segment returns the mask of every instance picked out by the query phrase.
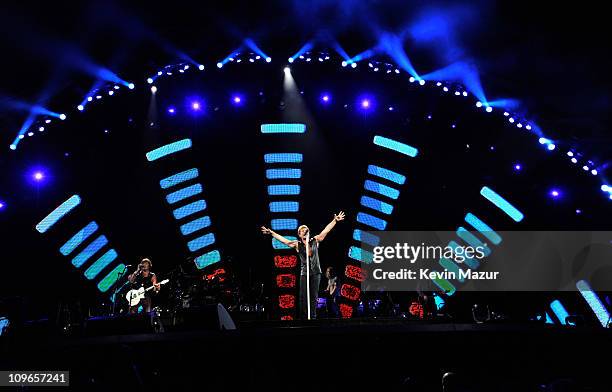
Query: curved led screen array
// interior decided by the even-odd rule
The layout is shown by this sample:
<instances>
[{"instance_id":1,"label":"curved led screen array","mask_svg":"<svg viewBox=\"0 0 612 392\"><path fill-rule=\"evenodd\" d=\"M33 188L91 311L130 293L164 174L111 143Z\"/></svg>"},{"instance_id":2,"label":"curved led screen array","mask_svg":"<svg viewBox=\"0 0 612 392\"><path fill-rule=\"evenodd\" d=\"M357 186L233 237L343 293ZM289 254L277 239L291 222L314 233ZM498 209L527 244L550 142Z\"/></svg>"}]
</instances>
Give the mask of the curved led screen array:
<instances>
[{"instance_id":1,"label":"curved led screen array","mask_svg":"<svg viewBox=\"0 0 612 392\"><path fill-rule=\"evenodd\" d=\"M352 236L359 246L351 246L348 251L348 255L351 260L345 269L346 282L340 287L340 293L347 303L342 303L339 308L343 318L352 317L354 307L361 295L361 290L358 286L363 279L364 272L360 264L372 262L372 252L361 247L362 242L372 247L377 246L379 242L379 237L367 231L385 231L389 219L394 209L393 203L400 197L399 187L405 184L406 176L388 168L372 164L367 167L367 177L364 183L364 193L359 200L362 210L357 213L356 220L357 226L354 230ZM375 136L373 140L374 145L387 149L408 157L413 158L418 155L418 149L407 144L381 136Z\"/></svg>"},{"instance_id":2,"label":"curved led screen array","mask_svg":"<svg viewBox=\"0 0 612 392\"><path fill-rule=\"evenodd\" d=\"M179 222L181 234L186 237L188 250L198 255L193 259L197 268L202 269L221 260L220 252L212 248L216 241L214 233L204 233L211 225L211 220L209 216L201 216L207 210L207 204L205 200L200 198L204 187L199 183L192 183L198 179L199 171L195 167L169 175L159 181L161 189L166 192L165 199L171 207L174 218ZM191 139L183 139L165 145L146 153L147 161L152 162L191 148L192 144Z\"/></svg>"},{"instance_id":3,"label":"curved led screen array","mask_svg":"<svg viewBox=\"0 0 612 392\"><path fill-rule=\"evenodd\" d=\"M104 293L117 283L125 274L127 267L122 263L117 262L118 253L113 249L108 247L109 242L106 236L99 233L99 225L94 221L90 221L62 244L59 250L63 256L72 257L71 264L78 269L84 269L83 273L87 280L96 280L98 290ZM36 228L42 235L56 225L81 203L81 198L77 195L73 195L61 204L37 224Z\"/></svg>"},{"instance_id":4,"label":"curved led screen array","mask_svg":"<svg viewBox=\"0 0 612 392\"><path fill-rule=\"evenodd\" d=\"M302 171L300 167L303 162L303 154L298 152L272 152L264 154L265 171L267 191L269 202L268 207L271 218L270 223L270 228L290 240L298 240L295 235L298 225L299 201L295 200L300 196L301 190L300 181L302 177ZM296 276L297 257L294 250L272 237L272 246L275 251L275 263L276 275L275 280L278 292L278 304L280 311L280 319L289 320L295 317L296 304L297 274ZM306 126L302 124L261 124L260 132L268 137L273 133L278 137L287 134L302 134L306 132Z\"/></svg>"}]
</instances>

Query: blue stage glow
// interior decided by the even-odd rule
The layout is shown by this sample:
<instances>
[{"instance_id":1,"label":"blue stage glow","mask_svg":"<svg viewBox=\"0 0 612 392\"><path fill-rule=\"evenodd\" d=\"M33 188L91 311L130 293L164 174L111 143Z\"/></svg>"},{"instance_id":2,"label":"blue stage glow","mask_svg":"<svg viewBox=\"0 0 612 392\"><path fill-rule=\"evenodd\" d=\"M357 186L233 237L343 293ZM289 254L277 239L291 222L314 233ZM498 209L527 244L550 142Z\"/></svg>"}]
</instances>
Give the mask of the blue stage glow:
<instances>
[{"instance_id":1,"label":"blue stage glow","mask_svg":"<svg viewBox=\"0 0 612 392\"><path fill-rule=\"evenodd\" d=\"M176 112L176 108L172 106L168 107L167 111L170 115L174 115Z\"/></svg>"},{"instance_id":2,"label":"blue stage glow","mask_svg":"<svg viewBox=\"0 0 612 392\"><path fill-rule=\"evenodd\" d=\"M1 201L0 202L0 210L4 208L5 208L5 203Z\"/></svg>"},{"instance_id":3,"label":"blue stage glow","mask_svg":"<svg viewBox=\"0 0 612 392\"><path fill-rule=\"evenodd\" d=\"M85 277L90 280L96 277L100 272L114 261L118 256L114 249L110 249L102 256L91 265L84 273Z\"/></svg>"},{"instance_id":4,"label":"blue stage glow","mask_svg":"<svg viewBox=\"0 0 612 392\"><path fill-rule=\"evenodd\" d=\"M467 243L473 248L475 249L480 247L485 257L490 256L491 252L490 248L487 246L475 236L470 232L463 227L459 227L456 232L459 238L460 238Z\"/></svg>"},{"instance_id":5,"label":"blue stage glow","mask_svg":"<svg viewBox=\"0 0 612 392\"><path fill-rule=\"evenodd\" d=\"M262 124L260 128L261 133L267 134L270 133L305 133L306 129L306 124L300 124L294 123L296 124Z\"/></svg>"},{"instance_id":6,"label":"blue stage glow","mask_svg":"<svg viewBox=\"0 0 612 392\"><path fill-rule=\"evenodd\" d=\"M179 220L196 213L202 211L206 209L206 202L203 200L199 200L194 202L180 208L174 210L173 213L175 219Z\"/></svg>"},{"instance_id":7,"label":"blue stage glow","mask_svg":"<svg viewBox=\"0 0 612 392\"><path fill-rule=\"evenodd\" d=\"M234 95L231 100L233 105L238 106L239 106L243 103L243 99L242 96L238 95Z\"/></svg>"},{"instance_id":8,"label":"blue stage glow","mask_svg":"<svg viewBox=\"0 0 612 392\"><path fill-rule=\"evenodd\" d=\"M368 173L375 176L382 178L401 185L405 183L406 177L400 174L390 170L378 166L372 165L368 165Z\"/></svg>"},{"instance_id":9,"label":"blue stage glow","mask_svg":"<svg viewBox=\"0 0 612 392\"><path fill-rule=\"evenodd\" d=\"M331 95L328 93L323 93L320 98L323 103L326 104L331 102Z\"/></svg>"},{"instance_id":10,"label":"blue stage glow","mask_svg":"<svg viewBox=\"0 0 612 392\"><path fill-rule=\"evenodd\" d=\"M598 296L591 288L587 281L581 280L576 283L576 286L582 296L594 313L601 325L605 328L607 327L611 320L610 315L606 308Z\"/></svg>"},{"instance_id":11,"label":"blue stage glow","mask_svg":"<svg viewBox=\"0 0 612 392\"><path fill-rule=\"evenodd\" d=\"M505 199L490 188L486 186L481 189L480 194L500 209L510 217L516 222L520 222L524 217L523 213L522 213Z\"/></svg>"},{"instance_id":12,"label":"blue stage glow","mask_svg":"<svg viewBox=\"0 0 612 392\"><path fill-rule=\"evenodd\" d=\"M251 38L247 38L244 40L244 44L255 53L262 57L266 59L266 62L270 62L271 58L262 51L255 43Z\"/></svg>"},{"instance_id":13,"label":"blue stage glow","mask_svg":"<svg viewBox=\"0 0 612 392\"><path fill-rule=\"evenodd\" d=\"M368 110L372 109L374 105L372 99L370 98L360 98L359 100L359 104L360 108L367 111Z\"/></svg>"},{"instance_id":14,"label":"blue stage glow","mask_svg":"<svg viewBox=\"0 0 612 392\"><path fill-rule=\"evenodd\" d=\"M560 197L561 196L561 192L557 189L551 189L549 193L550 196L555 199Z\"/></svg>"},{"instance_id":15,"label":"blue stage glow","mask_svg":"<svg viewBox=\"0 0 612 392\"><path fill-rule=\"evenodd\" d=\"M298 195L300 192L300 186L298 185L269 185L267 189L268 191L268 195L272 196L287 195Z\"/></svg>"},{"instance_id":16,"label":"blue stage glow","mask_svg":"<svg viewBox=\"0 0 612 392\"><path fill-rule=\"evenodd\" d=\"M516 171L520 171L522 169L522 165L520 164L515 164L514 166L514 170Z\"/></svg>"},{"instance_id":17,"label":"blue stage glow","mask_svg":"<svg viewBox=\"0 0 612 392\"><path fill-rule=\"evenodd\" d=\"M166 197L168 204L173 204L188 198L196 195L202 193L202 186L199 184L196 184L189 186L176 191L167 195Z\"/></svg>"},{"instance_id":18,"label":"blue stage glow","mask_svg":"<svg viewBox=\"0 0 612 392\"><path fill-rule=\"evenodd\" d=\"M195 258L194 261L198 269L202 269L208 266L218 262L221 261L221 257L219 251L215 250L210 252L209 252Z\"/></svg>"},{"instance_id":19,"label":"blue stage glow","mask_svg":"<svg viewBox=\"0 0 612 392\"><path fill-rule=\"evenodd\" d=\"M494 244L498 245L502 242L502 238L489 226L473 214L468 212L465 217L465 221L473 227Z\"/></svg>"},{"instance_id":20,"label":"blue stage glow","mask_svg":"<svg viewBox=\"0 0 612 392\"><path fill-rule=\"evenodd\" d=\"M126 272L128 268L123 264L119 264L105 277L99 282L97 287L101 292L105 292L117 282L120 277L126 278L127 276Z\"/></svg>"},{"instance_id":21,"label":"blue stage glow","mask_svg":"<svg viewBox=\"0 0 612 392\"><path fill-rule=\"evenodd\" d=\"M349 60L350 60L350 56L348 54L340 45L337 41L333 41L332 44L333 49L344 59L343 63L344 63Z\"/></svg>"},{"instance_id":22,"label":"blue stage glow","mask_svg":"<svg viewBox=\"0 0 612 392\"><path fill-rule=\"evenodd\" d=\"M370 252L360 248L354 246L350 246L348 253L348 256L353 259L368 264L372 263L373 259L373 254Z\"/></svg>"},{"instance_id":23,"label":"blue stage glow","mask_svg":"<svg viewBox=\"0 0 612 392\"><path fill-rule=\"evenodd\" d=\"M36 225L36 229L41 233L45 233L47 231L68 213L81 203L81 198L77 195L73 195L59 206Z\"/></svg>"},{"instance_id":24,"label":"blue stage glow","mask_svg":"<svg viewBox=\"0 0 612 392\"><path fill-rule=\"evenodd\" d=\"M277 240L276 238L272 238L272 245L274 249L290 249L290 247ZM291 241L297 241L297 238L294 236L283 236L287 239Z\"/></svg>"},{"instance_id":25,"label":"blue stage glow","mask_svg":"<svg viewBox=\"0 0 612 392\"><path fill-rule=\"evenodd\" d=\"M357 220L358 222L371 227L377 230L385 230L387 223L386 221L366 213L359 212L357 216Z\"/></svg>"},{"instance_id":26,"label":"blue stage glow","mask_svg":"<svg viewBox=\"0 0 612 392\"><path fill-rule=\"evenodd\" d=\"M269 153L264 155L264 159L265 163L301 163L303 159L303 155L299 153Z\"/></svg>"},{"instance_id":27,"label":"blue stage glow","mask_svg":"<svg viewBox=\"0 0 612 392\"><path fill-rule=\"evenodd\" d=\"M555 300L551 302L550 306L553 311L553 312L562 325L569 325L566 320L569 315L569 314L565 308L559 300Z\"/></svg>"},{"instance_id":28,"label":"blue stage glow","mask_svg":"<svg viewBox=\"0 0 612 392\"><path fill-rule=\"evenodd\" d=\"M188 235L205 228L210 227L211 223L210 217L206 216L205 217L199 218L187 223L180 226L180 230L183 235Z\"/></svg>"},{"instance_id":29,"label":"blue stage glow","mask_svg":"<svg viewBox=\"0 0 612 392\"><path fill-rule=\"evenodd\" d=\"M301 169L281 168L283 169L266 169L266 179L296 179L301 178Z\"/></svg>"},{"instance_id":30,"label":"blue stage glow","mask_svg":"<svg viewBox=\"0 0 612 392\"><path fill-rule=\"evenodd\" d=\"M357 229L356 228L353 232L353 239L359 242L363 242L373 247L378 245L380 242L380 238L377 236L361 230Z\"/></svg>"},{"instance_id":31,"label":"blue stage glow","mask_svg":"<svg viewBox=\"0 0 612 392\"><path fill-rule=\"evenodd\" d=\"M269 206L270 212L276 213L281 212L297 212L299 209L299 202L283 201L281 202L273 202L269 203Z\"/></svg>"},{"instance_id":32,"label":"blue stage glow","mask_svg":"<svg viewBox=\"0 0 612 392\"><path fill-rule=\"evenodd\" d=\"M79 268L85 263L96 253L103 247L108 244L108 240L104 235L100 235L76 256L73 258L72 263L75 267Z\"/></svg>"},{"instance_id":33,"label":"blue stage glow","mask_svg":"<svg viewBox=\"0 0 612 392\"><path fill-rule=\"evenodd\" d=\"M415 78L420 79L420 78L403 48L403 44L401 38L394 34L388 33L382 33L379 37L379 48L386 52L395 62L398 66L406 71Z\"/></svg>"},{"instance_id":34,"label":"blue stage glow","mask_svg":"<svg viewBox=\"0 0 612 392\"><path fill-rule=\"evenodd\" d=\"M296 230L298 226L298 222L297 219L272 219L271 222L271 226L272 230Z\"/></svg>"},{"instance_id":35,"label":"blue stage glow","mask_svg":"<svg viewBox=\"0 0 612 392\"><path fill-rule=\"evenodd\" d=\"M361 205L375 210L387 215L390 215L393 211L393 206L389 204L379 200L366 196L362 196L360 202Z\"/></svg>"},{"instance_id":36,"label":"blue stage glow","mask_svg":"<svg viewBox=\"0 0 612 392\"><path fill-rule=\"evenodd\" d=\"M412 157L416 157L418 153L418 149L409 145L381 136L375 136L373 140L374 144L382 147L387 148L405 155Z\"/></svg>"},{"instance_id":37,"label":"blue stage glow","mask_svg":"<svg viewBox=\"0 0 612 392\"><path fill-rule=\"evenodd\" d=\"M399 197L400 192L398 190L376 182L370 180L366 180L364 184L364 188L369 191L377 193L395 200Z\"/></svg>"},{"instance_id":38,"label":"blue stage glow","mask_svg":"<svg viewBox=\"0 0 612 392\"><path fill-rule=\"evenodd\" d=\"M190 105L190 108L194 111L200 111L202 108L202 103L199 101L192 101Z\"/></svg>"},{"instance_id":39,"label":"blue stage glow","mask_svg":"<svg viewBox=\"0 0 612 392\"><path fill-rule=\"evenodd\" d=\"M99 229L97 223L92 221L86 226L78 232L66 242L61 246L60 251L62 255L66 256L71 253L95 232Z\"/></svg>"},{"instance_id":40,"label":"blue stage glow","mask_svg":"<svg viewBox=\"0 0 612 392\"><path fill-rule=\"evenodd\" d=\"M42 171L38 170L32 174L33 181L34 180L38 182L40 182L45 178L45 174Z\"/></svg>"},{"instance_id":41,"label":"blue stage glow","mask_svg":"<svg viewBox=\"0 0 612 392\"><path fill-rule=\"evenodd\" d=\"M163 146L146 153L146 157L148 161L154 161L164 157L175 153L192 147L192 143L190 139L184 139Z\"/></svg>"},{"instance_id":42,"label":"blue stage glow","mask_svg":"<svg viewBox=\"0 0 612 392\"><path fill-rule=\"evenodd\" d=\"M213 233L209 233L207 234L202 236L188 242L188 247L191 252L195 252L214 243L215 241L215 237Z\"/></svg>"},{"instance_id":43,"label":"blue stage glow","mask_svg":"<svg viewBox=\"0 0 612 392\"><path fill-rule=\"evenodd\" d=\"M476 259L473 257L468 257L464 251L465 247L461 246L456 242L451 240L448 244L448 247L452 249L454 254L463 256L464 260L463 263L472 269L476 269L480 266L480 262Z\"/></svg>"},{"instance_id":44,"label":"blue stage glow","mask_svg":"<svg viewBox=\"0 0 612 392\"><path fill-rule=\"evenodd\" d=\"M291 63L300 56L304 54L306 52L312 49L313 45L313 43L309 41L305 44L293 55L288 59L289 63Z\"/></svg>"},{"instance_id":45,"label":"blue stage glow","mask_svg":"<svg viewBox=\"0 0 612 392\"><path fill-rule=\"evenodd\" d=\"M173 175L161 180L160 185L162 189L166 189L177 185L184 182L197 178L199 174L198 170L194 168L187 170Z\"/></svg>"},{"instance_id":46,"label":"blue stage glow","mask_svg":"<svg viewBox=\"0 0 612 392\"><path fill-rule=\"evenodd\" d=\"M430 80L435 80L454 81L462 83L473 95L477 97L481 104L487 107L487 112L490 105L487 101L480 79L478 71L474 64L463 62L456 62L442 69L423 75L421 79Z\"/></svg>"}]
</instances>

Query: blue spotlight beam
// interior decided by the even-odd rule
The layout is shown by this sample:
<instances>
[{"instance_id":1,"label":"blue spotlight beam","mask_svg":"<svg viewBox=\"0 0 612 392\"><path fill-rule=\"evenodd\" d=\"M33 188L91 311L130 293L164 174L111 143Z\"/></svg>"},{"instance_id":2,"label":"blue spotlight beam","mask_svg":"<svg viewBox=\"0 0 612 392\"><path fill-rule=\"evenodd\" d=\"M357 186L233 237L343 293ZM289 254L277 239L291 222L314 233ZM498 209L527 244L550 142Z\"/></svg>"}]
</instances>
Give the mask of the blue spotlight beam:
<instances>
[{"instance_id":1,"label":"blue spotlight beam","mask_svg":"<svg viewBox=\"0 0 612 392\"><path fill-rule=\"evenodd\" d=\"M505 199L490 188L484 185L480 192L483 197L484 197L514 220L516 222L520 222L524 217L523 213L511 204Z\"/></svg>"},{"instance_id":2,"label":"blue spotlight beam","mask_svg":"<svg viewBox=\"0 0 612 392\"><path fill-rule=\"evenodd\" d=\"M77 195L73 195L59 206L36 225L36 229L41 233L45 233L47 231L61 219L81 203L81 198Z\"/></svg>"},{"instance_id":3,"label":"blue spotlight beam","mask_svg":"<svg viewBox=\"0 0 612 392\"><path fill-rule=\"evenodd\" d=\"M302 55L313 48L313 43L310 41L309 41L300 48L295 54L291 56L289 62L292 62L300 56Z\"/></svg>"},{"instance_id":4,"label":"blue spotlight beam","mask_svg":"<svg viewBox=\"0 0 612 392\"><path fill-rule=\"evenodd\" d=\"M146 153L146 157L148 161L154 161L167 156L173 154L177 152L191 148L192 144L191 139L183 139L163 146L153 150Z\"/></svg>"},{"instance_id":5,"label":"blue spotlight beam","mask_svg":"<svg viewBox=\"0 0 612 392\"><path fill-rule=\"evenodd\" d=\"M465 62L456 62L446 67L422 76L423 79L428 80L434 80L455 81L460 82L486 106L490 106L485 95L476 66L473 64Z\"/></svg>"},{"instance_id":6,"label":"blue spotlight beam","mask_svg":"<svg viewBox=\"0 0 612 392\"><path fill-rule=\"evenodd\" d=\"M406 71L417 80L423 79L419 76L403 48L402 40L397 35L389 33L384 33L379 36L379 47L387 53L398 65L400 67Z\"/></svg>"},{"instance_id":7,"label":"blue spotlight beam","mask_svg":"<svg viewBox=\"0 0 612 392\"><path fill-rule=\"evenodd\" d=\"M259 55L265 59L269 62L270 57L262 51L252 39L248 38L244 40L244 44L250 49L254 52Z\"/></svg>"}]
</instances>

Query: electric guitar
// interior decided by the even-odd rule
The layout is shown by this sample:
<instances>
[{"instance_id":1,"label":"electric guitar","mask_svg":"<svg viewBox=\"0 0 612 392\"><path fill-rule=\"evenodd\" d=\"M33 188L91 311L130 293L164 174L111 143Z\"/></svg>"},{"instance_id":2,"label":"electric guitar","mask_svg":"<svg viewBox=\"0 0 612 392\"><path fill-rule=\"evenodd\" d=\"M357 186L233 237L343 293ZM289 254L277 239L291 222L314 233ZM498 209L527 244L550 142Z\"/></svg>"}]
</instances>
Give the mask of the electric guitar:
<instances>
[{"instance_id":1,"label":"electric guitar","mask_svg":"<svg viewBox=\"0 0 612 392\"><path fill-rule=\"evenodd\" d=\"M138 289L133 289L129 291L126 295L126 298L130 306L136 306L140 301L142 299L145 297L145 292L150 290L154 288L156 286L151 286L147 288L142 287ZM166 279L158 283L161 285L163 285L169 282L169 279Z\"/></svg>"}]
</instances>

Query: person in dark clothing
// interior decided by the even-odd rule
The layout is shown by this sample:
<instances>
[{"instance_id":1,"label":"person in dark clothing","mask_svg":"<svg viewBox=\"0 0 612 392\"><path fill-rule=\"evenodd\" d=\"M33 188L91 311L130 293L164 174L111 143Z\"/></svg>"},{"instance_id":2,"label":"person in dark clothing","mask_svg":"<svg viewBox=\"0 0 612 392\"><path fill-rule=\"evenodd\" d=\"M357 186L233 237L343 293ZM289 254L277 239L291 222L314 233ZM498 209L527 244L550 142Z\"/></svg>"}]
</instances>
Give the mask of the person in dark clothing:
<instances>
[{"instance_id":1,"label":"person in dark clothing","mask_svg":"<svg viewBox=\"0 0 612 392\"><path fill-rule=\"evenodd\" d=\"M138 304L129 307L129 313L133 314L137 313L139 306L142 306L145 312L150 312L152 307L151 291L158 292L160 288L160 285L157 281L156 275L151 271L152 263L149 259L145 258L139 264L137 270L128 276L128 280L131 284L133 289L138 289L142 287L146 288L154 286L154 290L149 290L145 292L145 297L141 299Z\"/></svg>"},{"instance_id":2,"label":"person in dark clothing","mask_svg":"<svg viewBox=\"0 0 612 392\"><path fill-rule=\"evenodd\" d=\"M329 317L338 317L339 313L338 299L340 291L339 285L338 278L333 267L329 266L326 270L325 275L327 282L327 286L324 291L327 297L326 305L327 315Z\"/></svg>"},{"instance_id":3,"label":"person in dark clothing","mask_svg":"<svg viewBox=\"0 0 612 392\"><path fill-rule=\"evenodd\" d=\"M262 233L271 235L279 241L296 250L300 259L300 312L303 318L308 318L308 312L306 275L307 267L306 268L307 261L306 252L308 252L309 274L310 280L309 284L310 288L310 319L316 318L316 310L317 298L322 272L319 257L319 245L338 222L344 220L345 214L341 210L338 214L334 214L333 220L317 235L310 237L310 232L308 226L302 224L298 229L298 235L299 239L294 241L288 239L268 228L261 226Z\"/></svg>"}]
</instances>

